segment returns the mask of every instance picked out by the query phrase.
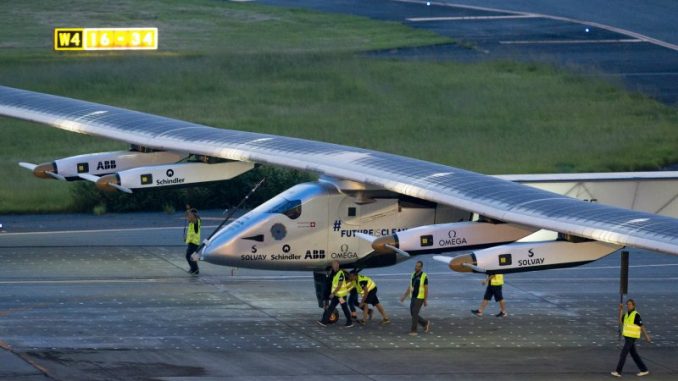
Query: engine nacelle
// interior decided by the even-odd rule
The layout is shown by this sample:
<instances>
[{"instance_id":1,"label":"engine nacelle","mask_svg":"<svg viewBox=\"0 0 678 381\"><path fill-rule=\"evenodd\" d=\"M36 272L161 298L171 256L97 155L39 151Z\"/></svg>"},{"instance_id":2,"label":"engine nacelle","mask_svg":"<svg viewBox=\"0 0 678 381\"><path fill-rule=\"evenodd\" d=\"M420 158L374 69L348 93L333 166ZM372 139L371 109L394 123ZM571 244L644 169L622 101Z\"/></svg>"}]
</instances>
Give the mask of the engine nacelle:
<instances>
[{"instance_id":1,"label":"engine nacelle","mask_svg":"<svg viewBox=\"0 0 678 381\"><path fill-rule=\"evenodd\" d=\"M451 258L449 266L453 271L462 272L509 273L532 271L579 266L597 260L614 252L622 247L617 245L596 241L575 242L563 241L548 241L546 242L523 242L503 245L475 251L469 254Z\"/></svg>"},{"instance_id":2,"label":"engine nacelle","mask_svg":"<svg viewBox=\"0 0 678 381\"><path fill-rule=\"evenodd\" d=\"M485 247L517 241L540 229L520 225L505 223L475 222L458 222L451 223L422 226L398 232L392 235L378 238L373 241L372 246L376 252L386 253L393 251L389 246L397 248L410 254L419 254L451 252Z\"/></svg>"},{"instance_id":3,"label":"engine nacelle","mask_svg":"<svg viewBox=\"0 0 678 381\"><path fill-rule=\"evenodd\" d=\"M135 167L171 163L175 163L188 155L188 154L168 151L145 152L131 151L114 151L79 155L55 160L50 163L45 163L37 165L33 165L26 163L22 163L23 166L32 170L35 176L42 178L59 178L67 180L78 180L82 178L82 175L92 175L99 176L129 169Z\"/></svg>"},{"instance_id":4,"label":"engine nacelle","mask_svg":"<svg viewBox=\"0 0 678 381\"><path fill-rule=\"evenodd\" d=\"M191 162L133 168L110 175L104 176L96 180L96 186L100 189L108 191L137 189L183 185L213 181L228 180L248 171L254 167L253 163L233 161L210 164L199 162Z\"/></svg>"}]
</instances>

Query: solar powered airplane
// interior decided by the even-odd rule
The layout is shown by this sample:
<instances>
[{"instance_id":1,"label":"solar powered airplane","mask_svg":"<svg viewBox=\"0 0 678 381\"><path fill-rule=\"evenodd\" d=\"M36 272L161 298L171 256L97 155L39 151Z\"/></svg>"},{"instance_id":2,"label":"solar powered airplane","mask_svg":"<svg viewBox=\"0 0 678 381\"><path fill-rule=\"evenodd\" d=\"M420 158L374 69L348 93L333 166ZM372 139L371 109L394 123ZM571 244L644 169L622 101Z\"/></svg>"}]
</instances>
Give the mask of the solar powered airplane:
<instances>
[{"instance_id":1,"label":"solar powered airplane","mask_svg":"<svg viewBox=\"0 0 678 381\"><path fill-rule=\"evenodd\" d=\"M625 246L678 255L678 172L504 176L488 176L440 164L371 150L295 138L214 128L169 118L74 99L0 86L0 115L41 123L65 130L130 143L131 150L88 154L58 159L44 164L20 163L37 176L62 180L85 179L104 189L131 192L135 190L229 179L251 170L256 163L297 169L320 174L319 180L294 186L240 217L205 241L200 254L201 259L214 264L262 269L324 271L335 258L344 267L366 268L392 265L418 254L464 253L456 256L440 256L452 270L464 272L509 273L575 266L599 259ZM555 232L546 240L533 233L544 230Z\"/></svg>"}]
</instances>

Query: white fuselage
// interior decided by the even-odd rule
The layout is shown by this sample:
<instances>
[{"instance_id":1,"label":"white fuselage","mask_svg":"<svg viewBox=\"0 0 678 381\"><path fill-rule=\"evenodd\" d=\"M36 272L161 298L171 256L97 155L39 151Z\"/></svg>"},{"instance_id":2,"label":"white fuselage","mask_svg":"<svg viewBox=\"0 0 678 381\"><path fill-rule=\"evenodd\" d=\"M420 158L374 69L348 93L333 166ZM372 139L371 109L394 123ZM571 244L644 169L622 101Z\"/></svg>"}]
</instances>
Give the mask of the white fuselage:
<instances>
[{"instance_id":1,"label":"white fuselage","mask_svg":"<svg viewBox=\"0 0 678 381\"><path fill-rule=\"evenodd\" d=\"M339 260L341 264L353 264L367 257L373 250L369 242L357 236L359 232L378 237L388 235L418 226L469 218L470 214L427 202L419 203L415 200L404 200L396 195L385 195L372 197L366 202L356 203L359 199L341 192L333 183L321 181L294 186L241 217L217 233L207 242L202 252L202 259L211 263L230 266L282 270L325 270L333 259ZM395 255L372 256L363 267L394 265L398 260Z\"/></svg>"}]
</instances>

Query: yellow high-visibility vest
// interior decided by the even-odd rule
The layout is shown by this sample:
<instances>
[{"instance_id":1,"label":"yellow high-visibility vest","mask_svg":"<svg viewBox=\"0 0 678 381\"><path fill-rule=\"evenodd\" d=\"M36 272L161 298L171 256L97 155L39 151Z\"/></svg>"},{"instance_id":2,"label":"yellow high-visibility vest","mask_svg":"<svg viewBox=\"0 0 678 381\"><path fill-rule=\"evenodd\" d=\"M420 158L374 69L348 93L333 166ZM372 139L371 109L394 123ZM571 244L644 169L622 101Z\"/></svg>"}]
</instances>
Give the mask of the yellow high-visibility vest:
<instances>
[{"instance_id":1,"label":"yellow high-visibility vest","mask_svg":"<svg viewBox=\"0 0 678 381\"><path fill-rule=\"evenodd\" d=\"M376 284L370 277L362 275L359 274L356 279L355 282L355 286L358 293L362 295L364 291L360 284L362 282L367 282L366 288L368 293L369 292L375 288L376 288Z\"/></svg>"},{"instance_id":2,"label":"yellow high-visibility vest","mask_svg":"<svg viewBox=\"0 0 678 381\"><path fill-rule=\"evenodd\" d=\"M417 294L418 295L411 295L412 298L420 299L424 299L425 297L425 284L427 277L427 273L423 272L422 271L419 283L419 288ZM417 272L413 272L411 276L411 293L415 292L414 291L414 280L416 273Z\"/></svg>"},{"instance_id":3,"label":"yellow high-visibility vest","mask_svg":"<svg viewBox=\"0 0 678 381\"><path fill-rule=\"evenodd\" d=\"M494 274L490 281L490 285L495 286L500 286L504 284L504 279L503 274Z\"/></svg>"},{"instance_id":4,"label":"yellow high-visibility vest","mask_svg":"<svg viewBox=\"0 0 678 381\"><path fill-rule=\"evenodd\" d=\"M336 290L335 296L339 297L343 297L347 295L353 287L352 282L348 281L347 277L343 270L339 269L334 276L332 282L332 292L337 289L340 281L343 280L342 286L337 292Z\"/></svg>"},{"instance_id":5,"label":"yellow high-visibility vest","mask_svg":"<svg viewBox=\"0 0 678 381\"><path fill-rule=\"evenodd\" d=\"M192 243L190 244L200 245L201 219L196 219L198 220L194 223L195 222L190 222L187 229L185 243L187 244ZM197 223L198 230L196 234L195 230L195 223Z\"/></svg>"},{"instance_id":6,"label":"yellow high-visibility vest","mask_svg":"<svg viewBox=\"0 0 678 381\"><path fill-rule=\"evenodd\" d=\"M641 337L641 327L635 324L635 318L637 314L637 311L633 311L625 314L623 321L623 333L622 331L623 336L638 339Z\"/></svg>"}]
</instances>

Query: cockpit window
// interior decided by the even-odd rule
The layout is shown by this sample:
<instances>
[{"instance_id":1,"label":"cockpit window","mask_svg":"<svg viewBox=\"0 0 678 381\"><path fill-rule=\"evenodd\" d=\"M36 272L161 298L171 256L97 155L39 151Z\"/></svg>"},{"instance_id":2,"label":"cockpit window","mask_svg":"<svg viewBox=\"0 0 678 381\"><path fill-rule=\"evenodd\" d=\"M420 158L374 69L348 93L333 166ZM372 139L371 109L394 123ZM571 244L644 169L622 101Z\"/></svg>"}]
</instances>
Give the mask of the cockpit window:
<instances>
[{"instance_id":1,"label":"cockpit window","mask_svg":"<svg viewBox=\"0 0 678 381\"><path fill-rule=\"evenodd\" d=\"M288 200L284 199L266 212L270 213L278 213L283 214L293 220L297 218L301 215L302 211L302 206L300 200Z\"/></svg>"}]
</instances>

